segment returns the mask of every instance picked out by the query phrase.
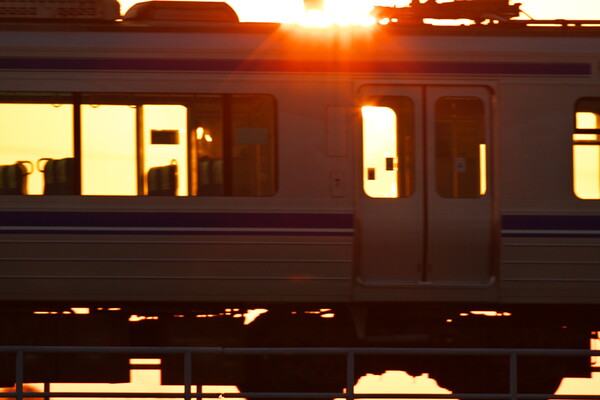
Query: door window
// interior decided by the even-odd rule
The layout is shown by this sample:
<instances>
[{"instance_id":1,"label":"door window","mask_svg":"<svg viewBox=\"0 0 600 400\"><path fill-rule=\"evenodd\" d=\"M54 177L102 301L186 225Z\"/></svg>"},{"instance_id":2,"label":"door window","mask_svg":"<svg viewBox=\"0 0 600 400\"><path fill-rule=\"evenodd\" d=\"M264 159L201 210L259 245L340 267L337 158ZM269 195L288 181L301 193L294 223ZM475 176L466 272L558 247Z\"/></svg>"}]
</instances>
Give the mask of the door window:
<instances>
[{"instance_id":1,"label":"door window","mask_svg":"<svg viewBox=\"0 0 600 400\"><path fill-rule=\"evenodd\" d=\"M486 178L486 153L484 115L484 105L480 98L473 97L441 97L435 104L435 152L436 188L439 195L444 198L474 198L484 195L487 189Z\"/></svg>"},{"instance_id":2,"label":"door window","mask_svg":"<svg viewBox=\"0 0 600 400\"><path fill-rule=\"evenodd\" d=\"M414 192L414 107L411 98L386 96L371 99L368 106L362 106L363 126L363 185L364 191L368 196L376 198L397 198L408 197Z\"/></svg>"}]
</instances>

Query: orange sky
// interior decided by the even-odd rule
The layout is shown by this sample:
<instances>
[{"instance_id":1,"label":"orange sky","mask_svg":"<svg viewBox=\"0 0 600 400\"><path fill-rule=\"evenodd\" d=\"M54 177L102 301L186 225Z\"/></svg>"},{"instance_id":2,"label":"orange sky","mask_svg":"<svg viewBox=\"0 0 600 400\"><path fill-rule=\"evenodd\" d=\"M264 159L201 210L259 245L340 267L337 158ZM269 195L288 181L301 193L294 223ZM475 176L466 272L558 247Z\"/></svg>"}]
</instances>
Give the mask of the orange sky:
<instances>
[{"instance_id":1,"label":"orange sky","mask_svg":"<svg viewBox=\"0 0 600 400\"><path fill-rule=\"evenodd\" d=\"M600 0L512 0L511 3L519 2L523 4L522 9L536 19L600 19ZM236 10L242 21L272 21L283 22L297 20L297 15L302 12L303 0L228 0L227 2ZM335 5L339 4L339 9L360 11L369 10L372 5L404 6L410 3L410 0L325 0ZM132 5L138 2L138 0L120 0L123 13Z\"/></svg>"}]
</instances>

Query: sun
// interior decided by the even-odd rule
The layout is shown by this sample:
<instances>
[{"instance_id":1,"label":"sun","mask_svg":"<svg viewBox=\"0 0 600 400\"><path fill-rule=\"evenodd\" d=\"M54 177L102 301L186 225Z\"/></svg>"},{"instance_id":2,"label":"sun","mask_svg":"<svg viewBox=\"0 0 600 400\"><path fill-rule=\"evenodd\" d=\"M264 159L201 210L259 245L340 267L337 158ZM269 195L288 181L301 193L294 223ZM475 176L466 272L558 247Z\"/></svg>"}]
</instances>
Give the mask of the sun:
<instances>
[{"instance_id":1,"label":"sun","mask_svg":"<svg viewBox=\"0 0 600 400\"><path fill-rule=\"evenodd\" d=\"M244 0L226 0L239 15L240 21L267 22L275 22L313 27L345 26L358 25L373 25L376 20L370 16L374 2L385 2L390 0L255 0L251 2Z\"/></svg>"},{"instance_id":2,"label":"sun","mask_svg":"<svg viewBox=\"0 0 600 400\"><path fill-rule=\"evenodd\" d=\"M372 7L368 2L340 0L324 0L322 7L319 9L312 9L308 8L299 22L303 25L308 26L321 26L325 27L334 25L341 26L359 25L364 26L374 25L375 20L370 14Z\"/></svg>"}]
</instances>

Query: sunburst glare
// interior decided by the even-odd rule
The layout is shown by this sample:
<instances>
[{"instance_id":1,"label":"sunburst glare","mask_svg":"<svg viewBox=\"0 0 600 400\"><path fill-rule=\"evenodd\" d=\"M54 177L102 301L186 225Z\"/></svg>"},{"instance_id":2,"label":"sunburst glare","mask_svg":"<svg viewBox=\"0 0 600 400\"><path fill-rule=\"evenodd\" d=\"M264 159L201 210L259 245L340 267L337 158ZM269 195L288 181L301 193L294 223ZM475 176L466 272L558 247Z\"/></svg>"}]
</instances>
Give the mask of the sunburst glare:
<instances>
[{"instance_id":1,"label":"sunburst glare","mask_svg":"<svg viewBox=\"0 0 600 400\"><path fill-rule=\"evenodd\" d=\"M343 0L324 0L319 7L307 7L300 19L296 22L303 26L310 27L348 26L372 26L376 21L370 14L372 6L369 2L350 2Z\"/></svg>"}]
</instances>

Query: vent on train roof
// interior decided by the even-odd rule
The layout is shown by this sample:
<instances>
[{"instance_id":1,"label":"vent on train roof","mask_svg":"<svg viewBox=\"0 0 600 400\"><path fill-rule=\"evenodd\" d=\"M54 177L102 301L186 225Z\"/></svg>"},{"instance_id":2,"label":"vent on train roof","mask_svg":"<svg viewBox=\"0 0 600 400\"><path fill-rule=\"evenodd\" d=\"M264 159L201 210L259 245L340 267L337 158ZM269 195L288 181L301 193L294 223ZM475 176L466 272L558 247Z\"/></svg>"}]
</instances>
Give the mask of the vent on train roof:
<instances>
[{"instance_id":1,"label":"vent on train roof","mask_svg":"<svg viewBox=\"0 0 600 400\"><path fill-rule=\"evenodd\" d=\"M168 1L156 0L136 4L129 9L123 18L126 21L163 22L239 22L237 14L227 3L223 2L185 1Z\"/></svg>"},{"instance_id":2,"label":"vent on train roof","mask_svg":"<svg viewBox=\"0 0 600 400\"><path fill-rule=\"evenodd\" d=\"M70 20L93 21L113 21L120 18L120 6L117 0L0 0L0 20Z\"/></svg>"}]
</instances>

